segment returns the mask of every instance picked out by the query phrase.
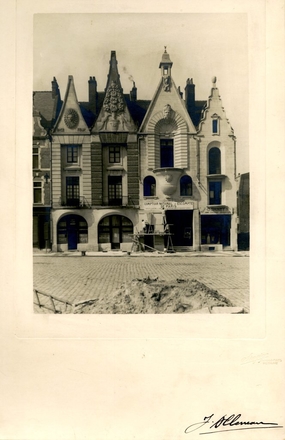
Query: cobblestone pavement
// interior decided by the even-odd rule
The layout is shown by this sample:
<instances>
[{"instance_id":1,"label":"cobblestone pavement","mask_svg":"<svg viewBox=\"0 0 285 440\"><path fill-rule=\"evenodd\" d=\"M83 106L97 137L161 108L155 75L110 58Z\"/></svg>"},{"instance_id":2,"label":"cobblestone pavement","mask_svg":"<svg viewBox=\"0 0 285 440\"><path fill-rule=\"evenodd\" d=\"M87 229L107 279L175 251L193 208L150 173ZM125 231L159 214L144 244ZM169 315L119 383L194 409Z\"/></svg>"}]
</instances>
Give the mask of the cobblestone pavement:
<instances>
[{"instance_id":1,"label":"cobblestone pavement","mask_svg":"<svg viewBox=\"0 0 285 440\"><path fill-rule=\"evenodd\" d=\"M162 280L169 281L177 278L198 280L230 299L234 306L241 306L249 313L249 258L245 256L201 256L194 258L190 255L184 256L171 255L156 257L151 255L147 256L126 256L122 257L112 256L107 257L93 256L34 256L34 288L47 293L74 304L97 297L103 293L110 296L124 282L132 279L149 277L153 278L158 277ZM37 313L52 313L36 306L33 310ZM60 310L67 313L71 313L71 308L67 306L62 310L62 303ZM40 296L42 302L50 305L50 300Z\"/></svg>"}]
</instances>

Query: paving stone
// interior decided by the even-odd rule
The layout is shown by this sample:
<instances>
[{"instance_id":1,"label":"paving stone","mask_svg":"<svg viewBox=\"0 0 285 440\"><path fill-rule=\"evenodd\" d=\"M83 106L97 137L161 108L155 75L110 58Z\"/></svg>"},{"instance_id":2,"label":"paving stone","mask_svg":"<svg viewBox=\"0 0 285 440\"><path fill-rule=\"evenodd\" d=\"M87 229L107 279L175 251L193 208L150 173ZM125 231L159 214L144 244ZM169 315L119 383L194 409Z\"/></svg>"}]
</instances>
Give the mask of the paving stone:
<instances>
[{"instance_id":1,"label":"paving stone","mask_svg":"<svg viewBox=\"0 0 285 440\"><path fill-rule=\"evenodd\" d=\"M221 256L202 256L198 258L190 256L159 256L143 255L118 257L112 256L103 258L99 256L76 256L68 258L59 257L55 255L34 257L34 288L75 304L79 302L97 298L101 295L110 295L126 281L137 278L156 277L167 282L173 279L195 279L216 290L231 301L234 306L243 308L245 312L249 312L249 257L236 258ZM71 313L71 306L56 304L63 313ZM46 313L42 308L35 307L35 312ZM50 304L49 298L42 300Z\"/></svg>"}]
</instances>

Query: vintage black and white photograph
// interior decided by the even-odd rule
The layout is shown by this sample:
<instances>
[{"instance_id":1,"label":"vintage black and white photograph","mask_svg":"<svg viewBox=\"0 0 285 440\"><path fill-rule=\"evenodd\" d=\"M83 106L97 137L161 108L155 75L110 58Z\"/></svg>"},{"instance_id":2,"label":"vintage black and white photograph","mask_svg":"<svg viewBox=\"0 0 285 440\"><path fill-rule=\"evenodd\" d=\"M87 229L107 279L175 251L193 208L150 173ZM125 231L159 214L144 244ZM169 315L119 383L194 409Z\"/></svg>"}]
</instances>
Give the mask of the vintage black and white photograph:
<instances>
[{"instance_id":1,"label":"vintage black and white photograph","mask_svg":"<svg viewBox=\"0 0 285 440\"><path fill-rule=\"evenodd\" d=\"M201 435L215 434L214 439L245 440L284 440L284 282L284 252L282 248L284 176L284 0L191 0L130 2L126 0L11 0L0 5L1 67L1 196L1 360L0 375L2 400L0 434L2 440L199 440Z\"/></svg>"},{"instance_id":2,"label":"vintage black and white photograph","mask_svg":"<svg viewBox=\"0 0 285 440\"><path fill-rule=\"evenodd\" d=\"M32 154L33 210L33 289L34 313L111 314L239 314L250 313L249 267L250 237L250 217L248 39L247 15L242 13L128 14L63 14L35 14L33 32L33 150Z\"/></svg>"}]
</instances>

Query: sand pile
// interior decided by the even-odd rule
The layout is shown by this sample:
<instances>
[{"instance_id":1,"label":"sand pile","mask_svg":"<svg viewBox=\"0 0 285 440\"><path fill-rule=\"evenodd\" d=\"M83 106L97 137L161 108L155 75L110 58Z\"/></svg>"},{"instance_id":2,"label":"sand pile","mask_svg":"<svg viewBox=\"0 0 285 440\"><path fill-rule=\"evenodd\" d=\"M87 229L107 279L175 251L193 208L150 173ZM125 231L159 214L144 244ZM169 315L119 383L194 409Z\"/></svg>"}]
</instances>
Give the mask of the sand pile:
<instances>
[{"instance_id":1,"label":"sand pile","mask_svg":"<svg viewBox=\"0 0 285 440\"><path fill-rule=\"evenodd\" d=\"M86 314L97 313L126 314L140 314L195 313L204 308L210 308L220 306L232 307L232 303L226 298L197 280L187 280L179 279L169 282L157 279L144 278L146 279L136 279L123 284L112 296L107 298L103 296L98 299L82 303L75 306L73 313L82 313Z\"/></svg>"}]
</instances>

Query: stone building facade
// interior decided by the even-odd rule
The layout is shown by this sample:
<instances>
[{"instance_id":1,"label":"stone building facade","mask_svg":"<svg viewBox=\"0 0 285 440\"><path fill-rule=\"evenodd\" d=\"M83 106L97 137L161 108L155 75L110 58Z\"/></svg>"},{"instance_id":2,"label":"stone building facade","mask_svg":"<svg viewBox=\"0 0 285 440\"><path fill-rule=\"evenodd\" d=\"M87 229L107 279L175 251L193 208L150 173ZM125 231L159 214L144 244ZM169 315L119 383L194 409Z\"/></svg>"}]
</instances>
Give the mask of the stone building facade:
<instances>
[{"instance_id":1,"label":"stone building facade","mask_svg":"<svg viewBox=\"0 0 285 440\"><path fill-rule=\"evenodd\" d=\"M52 83L52 92L34 92L34 137L34 148L40 147L41 169L34 168L34 189L41 182L42 193L41 200L35 191L34 208L34 246L43 247L43 240L36 237L40 235L49 242L54 251L80 250L85 251L132 250L135 242L142 249L186 251L237 249L236 142L233 130L226 116L219 94L216 78L213 78L208 101L195 100L195 86L192 79L187 80L185 88L185 100L172 75L172 62L166 49L160 61L158 84L152 101L138 100L135 82L129 95L123 94L115 51L111 52L105 92L98 92L95 76L89 78L89 102L78 102L73 76L69 76L65 97L61 100L56 79ZM42 223L36 209L48 210L48 216L43 219L44 227L48 232L41 234ZM49 104L50 112L45 108Z\"/></svg>"}]
</instances>

